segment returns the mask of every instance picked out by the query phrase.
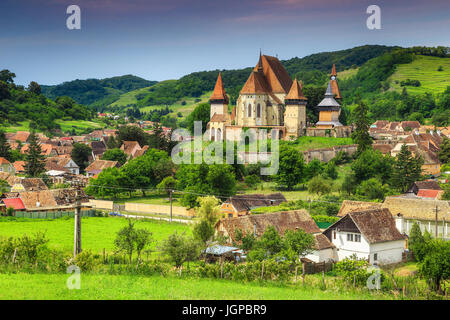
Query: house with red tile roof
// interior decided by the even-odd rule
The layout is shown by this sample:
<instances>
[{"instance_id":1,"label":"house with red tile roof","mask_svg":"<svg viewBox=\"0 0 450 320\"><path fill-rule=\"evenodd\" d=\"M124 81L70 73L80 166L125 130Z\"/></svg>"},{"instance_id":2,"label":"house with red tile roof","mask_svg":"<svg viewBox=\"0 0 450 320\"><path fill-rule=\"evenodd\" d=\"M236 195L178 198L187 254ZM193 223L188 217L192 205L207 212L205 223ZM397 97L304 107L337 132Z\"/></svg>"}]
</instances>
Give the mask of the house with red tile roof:
<instances>
[{"instance_id":1,"label":"house with red tile roof","mask_svg":"<svg viewBox=\"0 0 450 320\"><path fill-rule=\"evenodd\" d=\"M14 167L8 160L3 157L0 157L0 172L6 172L10 174L15 175L16 172Z\"/></svg>"}]
</instances>

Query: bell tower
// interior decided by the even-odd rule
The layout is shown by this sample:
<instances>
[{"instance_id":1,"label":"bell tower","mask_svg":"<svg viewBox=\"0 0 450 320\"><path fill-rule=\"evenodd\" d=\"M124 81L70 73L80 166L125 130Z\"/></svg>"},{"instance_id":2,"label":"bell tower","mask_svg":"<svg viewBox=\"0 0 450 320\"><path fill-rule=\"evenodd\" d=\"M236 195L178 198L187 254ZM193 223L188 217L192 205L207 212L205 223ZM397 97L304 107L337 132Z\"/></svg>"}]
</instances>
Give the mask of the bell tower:
<instances>
[{"instance_id":1,"label":"bell tower","mask_svg":"<svg viewBox=\"0 0 450 320\"><path fill-rule=\"evenodd\" d=\"M286 128L286 139L295 138L303 135L303 131L306 126L306 108L307 98L304 96L302 91L303 85L302 81L295 79L293 82L289 92L285 98L284 124Z\"/></svg>"},{"instance_id":2,"label":"bell tower","mask_svg":"<svg viewBox=\"0 0 450 320\"><path fill-rule=\"evenodd\" d=\"M228 113L228 106L229 100L224 88L221 74L220 72L213 92L210 98L211 109L210 110L210 119L212 118L214 114L219 114L223 115Z\"/></svg>"}]
</instances>

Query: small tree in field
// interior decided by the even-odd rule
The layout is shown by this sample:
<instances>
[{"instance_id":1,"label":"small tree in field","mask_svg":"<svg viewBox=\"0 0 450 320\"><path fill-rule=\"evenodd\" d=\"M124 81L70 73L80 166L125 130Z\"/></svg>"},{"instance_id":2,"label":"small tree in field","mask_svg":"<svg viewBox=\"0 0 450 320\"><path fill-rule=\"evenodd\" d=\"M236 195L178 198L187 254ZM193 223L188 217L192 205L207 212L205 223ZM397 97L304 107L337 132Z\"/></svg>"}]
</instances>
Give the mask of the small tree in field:
<instances>
[{"instance_id":1,"label":"small tree in field","mask_svg":"<svg viewBox=\"0 0 450 320\"><path fill-rule=\"evenodd\" d=\"M128 255L130 265L132 261L132 256L135 251L138 256L138 261L140 261L140 257L142 252L152 241L152 233L145 229L136 229L130 218L128 221L128 225L119 230L117 234L114 242L116 249L120 252L124 252Z\"/></svg>"},{"instance_id":2,"label":"small tree in field","mask_svg":"<svg viewBox=\"0 0 450 320\"><path fill-rule=\"evenodd\" d=\"M186 236L185 233L178 234L176 231L161 243L160 249L163 255L165 255L168 259L174 263L177 268L181 267L184 262L192 261L196 259L200 253L200 248L195 240Z\"/></svg>"},{"instance_id":3,"label":"small tree in field","mask_svg":"<svg viewBox=\"0 0 450 320\"><path fill-rule=\"evenodd\" d=\"M419 265L419 272L427 279L431 279L433 283L433 286L436 291L442 292L441 287L442 281L450 279L450 244L448 241L444 241L440 239L435 239L430 241L428 245L428 249L423 260Z\"/></svg>"},{"instance_id":4,"label":"small tree in field","mask_svg":"<svg viewBox=\"0 0 450 320\"><path fill-rule=\"evenodd\" d=\"M312 178L308 184L308 192L311 193L315 193L320 196L321 195L327 194L331 192L331 188L332 182L326 180L319 176L315 176L317 177Z\"/></svg>"}]
</instances>

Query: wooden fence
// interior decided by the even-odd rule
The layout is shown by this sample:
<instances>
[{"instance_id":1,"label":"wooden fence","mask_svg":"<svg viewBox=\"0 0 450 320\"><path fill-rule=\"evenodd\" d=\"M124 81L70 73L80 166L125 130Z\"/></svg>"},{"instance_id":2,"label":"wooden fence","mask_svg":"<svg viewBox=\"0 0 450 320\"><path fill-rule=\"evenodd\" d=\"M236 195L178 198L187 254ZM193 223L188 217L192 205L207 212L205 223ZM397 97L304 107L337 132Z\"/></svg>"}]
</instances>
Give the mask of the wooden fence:
<instances>
[{"instance_id":1,"label":"wooden fence","mask_svg":"<svg viewBox=\"0 0 450 320\"><path fill-rule=\"evenodd\" d=\"M44 219L54 219L68 216L69 217L73 217L75 212L71 211L61 211L39 212L25 212L17 211L19 212L15 212L14 216L17 217L23 218ZM82 210L81 213L82 217L91 217L95 216L95 210Z\"/></svg>"}]
</instances>

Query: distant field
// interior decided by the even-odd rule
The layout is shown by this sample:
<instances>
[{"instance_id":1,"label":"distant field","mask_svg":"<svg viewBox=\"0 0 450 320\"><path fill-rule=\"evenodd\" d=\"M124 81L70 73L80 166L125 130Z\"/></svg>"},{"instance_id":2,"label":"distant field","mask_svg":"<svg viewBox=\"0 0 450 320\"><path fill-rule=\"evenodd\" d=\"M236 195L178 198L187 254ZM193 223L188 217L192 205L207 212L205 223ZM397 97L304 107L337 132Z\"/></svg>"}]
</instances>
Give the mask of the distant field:
<instances>
[{"instance_id":1,"label":"distant field","mask_svg":"<svg viewBox=\"0 0 450 320\"><path fill-rule=\"evenodd\" d=\"M73 251L73 242L74 218L68 219L63 218L51 220L52 219L32 219L20 218L16 220L9 220L4 218L0 218L0 237L20 236L24 234L31 235L39 231L45 232L49 242L49 247L69 252ZM94 253L101 253L104 247L107 252L112 252L114 246L113 242L115 238L117 231L128 223L127 219L118 217L109 217L105 218L99 217L90 217L88 218L82 218L82 248L91 250ZM176 230L180 232L185 231L190 233L190 229L187 225L178 223L171 223L162 221L148 220L136 220L136 227L141 228L145 228L153 233L153 239L160 241L166 238Z\"/></svg>"},{"instance_id":2,"label":"distant field","mask_svg":"<svg viewBox=\"0 0 450 320\"><path fill-rule=\"evenodd\" d=\"M70 121L56 120L55 122L61 126L62 131L66 131L74 129L78 133L82 132L88 128L99 129L106 126L102 123L92 121L76 120ZM19 125L4 127L0 127L0 128L5 130L6 132L29 131L29 127L30 121L24 121L17 124Z\"/></svg>"},{"instance_id":3,"label":"distant field","mask_svg":"<svg viewBox=\"0 0 450 320\"><path fill-rule=\"evenodd\" d=\"M296 285L285 286L267 283L241 283L228 280L166 277L158 276L138 276L81 274L81 290L67 290L67 284L68 274L20 274L2 274L0 278L0 299L34 300L38 299L45 300L51 299L64 300L105 300L114 299L118 300L135 299L160 300L195 300L199 299L212 300L267 300L271 299L278 300L359 300L392 299L394 297L375 293L331 289L327 290L322 290L317 287Z\"/></svg>"},{"instance_id":4,"label":"distant field","mask_svg":"<svg viewBox=\"0 0 450 320\"><path fill-rule=\"evenodd\" d=\"M292 142L285 142L294 147L300 151L305 151L313 149L328 148L341 145L349 145L353 144L352 138L344 138L322 137L311 137L303 136Z\"/></svg>"},{"instance_id":5,"label":"distant field","mask_svg":"<svg viewBox=\"0 0 450 320\"><path fill-rule=\"evenodd\" d=\"M443 92L450 84L450 58L443 58L427 56L417 56L415 60L411 63L398 65L396 71L389 79L394 90L400 91L404 88L400 86L400 82L407 79L418 80L422 83L420 87L406 86L408 92L418 94L429 92L435 94ZM440 65L444 71L437 71Z\"/></svg>"},{"instance_id":6,"label":"distant field","mask_svg":"<svg viewBox=\"0 0 450 320\"><path fill-rule=\"evenodd\" d=\"M353 69L349 69L342 71L338 72L337 75L337 79L340 80L344 80L349 78L357 74L359 68L355 68Z\"/></svg>"}]
</instances>

